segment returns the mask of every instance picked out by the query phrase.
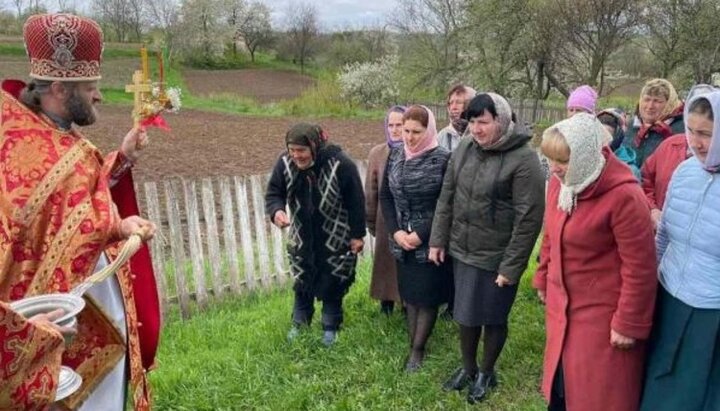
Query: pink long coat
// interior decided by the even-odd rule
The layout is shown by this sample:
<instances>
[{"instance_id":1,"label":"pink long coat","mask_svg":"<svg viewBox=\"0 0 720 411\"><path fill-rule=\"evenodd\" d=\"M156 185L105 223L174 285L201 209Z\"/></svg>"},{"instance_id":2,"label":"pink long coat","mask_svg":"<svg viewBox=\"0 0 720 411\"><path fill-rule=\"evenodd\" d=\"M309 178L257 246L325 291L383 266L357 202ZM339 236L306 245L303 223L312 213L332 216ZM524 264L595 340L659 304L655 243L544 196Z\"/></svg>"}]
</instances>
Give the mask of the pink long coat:
<instances>
[{"instance_id":1,"label":"pink long coat","mask_svg":"<svg viewBox=\"0 0 720 411\"><path fill-rule=\"evenodd\" d=\"M543 393L549 401L554 376L561 357L565 380L566 405L569 411L637 411L641 392L646 340L651 330L657 283L655 243L647 200L629 168L606 150L607 163L599 179L579 195L576 209L569 215L558 209L559 180L553 177L549 184L541 262L533 281L534 288L546 291L546 344L544 362ZM611 328L623 335L639 339L638 345L624 352L610 345Z\"/></svg>"}]
</instances>

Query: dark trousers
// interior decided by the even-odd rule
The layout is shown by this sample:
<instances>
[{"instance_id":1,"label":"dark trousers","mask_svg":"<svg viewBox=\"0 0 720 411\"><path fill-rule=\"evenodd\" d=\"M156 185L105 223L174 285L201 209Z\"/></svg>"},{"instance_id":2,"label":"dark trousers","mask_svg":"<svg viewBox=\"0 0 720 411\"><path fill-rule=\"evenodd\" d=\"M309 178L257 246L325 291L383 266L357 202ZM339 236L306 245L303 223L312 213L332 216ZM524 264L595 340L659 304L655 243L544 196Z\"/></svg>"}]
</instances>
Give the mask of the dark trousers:
<instances>
[{"instance_id":1,"label":"dark trousers","mask_svg":"<svg viewBox=\"0 0 720 411\"><path fill-rule=\"evenodd\" d=\"M327 299L322 301L322 315L321 319L324 331L337 331L342 323L343 319L342 295L335 299ZM311 325L314 310L314 295L296 291L292 317L294 323L298 325Z\"/></svg>"},{"instance_id":2,"label":"dark trousers","mask_svg":"<svg viewBox=\"0 0 720 411\"><path fill-rule=\"evenodd\" d=\"M565 393L564 384L564 376L562 366L562 361L558 365L553 381L551 392L550 402L548 407L548 411L566 411Z\"/></svg>"}]
</instances>

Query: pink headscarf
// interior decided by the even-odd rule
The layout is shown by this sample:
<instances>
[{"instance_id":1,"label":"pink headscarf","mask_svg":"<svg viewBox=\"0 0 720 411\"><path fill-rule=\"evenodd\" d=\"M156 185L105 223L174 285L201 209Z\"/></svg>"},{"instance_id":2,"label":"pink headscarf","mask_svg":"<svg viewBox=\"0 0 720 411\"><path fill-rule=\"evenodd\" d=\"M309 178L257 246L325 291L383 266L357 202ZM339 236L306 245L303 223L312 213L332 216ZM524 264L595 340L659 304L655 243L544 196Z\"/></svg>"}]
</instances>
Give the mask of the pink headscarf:
<instances>
[{"instance_id":1,"label":"pink headscarf","mask_svg":"<svg viewBox=\"0 0 720 411\"><path fill-rule=\"evenodd\" d=\"M404 144L405 160L410 160L419 156L437 147L438 145L436 122L433 112L425 106L420 105L419 107L423 108L428 113L428 123L425 134L422 140L415 149L410 149L407 144Z\"/></svg>"}]
</instances>

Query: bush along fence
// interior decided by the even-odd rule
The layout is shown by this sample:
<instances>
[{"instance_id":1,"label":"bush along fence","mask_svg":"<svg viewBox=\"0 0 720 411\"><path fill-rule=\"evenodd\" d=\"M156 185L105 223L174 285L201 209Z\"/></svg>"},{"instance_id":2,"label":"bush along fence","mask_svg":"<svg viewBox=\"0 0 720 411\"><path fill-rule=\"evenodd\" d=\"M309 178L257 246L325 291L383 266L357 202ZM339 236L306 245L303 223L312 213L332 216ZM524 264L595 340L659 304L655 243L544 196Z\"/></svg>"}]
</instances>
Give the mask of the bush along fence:
<instances>
[{"instance_id":1,"label":"bush along fence","mask_svg":"<svg viewBox=\"0 0 720 411\"><path fill-rule=\"evenodd\" d=\"M178 305L183 319L189 318L194 310L202 310L215 300L283 286L292 281L286 257L286 233L271 224L264 208L264 195L268 175L256 175L247 177L234 177L206 178L199 181L172 179L160 183L144 182L142 190L137 189L144 216L157 224L158 230L150 245L163 316L170 305ZM372 254L373 242L369 235L365 239L365 255ZM365 162L357 162L360 175L364 180L366 168Z\"/></svg>"}]
</instances>

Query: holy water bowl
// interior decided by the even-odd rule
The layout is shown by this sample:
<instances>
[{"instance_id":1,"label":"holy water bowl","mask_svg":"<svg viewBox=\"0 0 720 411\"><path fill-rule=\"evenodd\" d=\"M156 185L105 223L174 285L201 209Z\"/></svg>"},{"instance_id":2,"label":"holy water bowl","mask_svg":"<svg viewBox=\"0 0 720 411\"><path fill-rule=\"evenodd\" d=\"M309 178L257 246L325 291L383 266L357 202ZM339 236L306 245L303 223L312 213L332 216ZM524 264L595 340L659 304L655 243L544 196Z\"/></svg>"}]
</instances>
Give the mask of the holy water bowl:
<instances>
[{"instance_id":1,"label":"holy water bowl","mask_svg":"<svg viewBox=\"0 0 720 411\"><path fill-rule=\"evenodd\" d=\"M85 306L85 301L80 297L74 295L58 293L56 294L48 294L35 296L16 301L10 304L11 309L27 318L40 314L48 313L61 308L65 314L52 322L59 326L71 326L76 323L76 316Z\"/></svg>"},{"instance_id":2,"label":"holy water bowl","mask_svg":"<svg viewBox=\"0 0 720 411\"><path fill-rule=\"evenodd\" d=\"M69 396L75 392L81 387L82 383L82 377L70 368L65 366L61 366L57 391L55 401L59 401Z\"/></svg>"}]
</instances>

